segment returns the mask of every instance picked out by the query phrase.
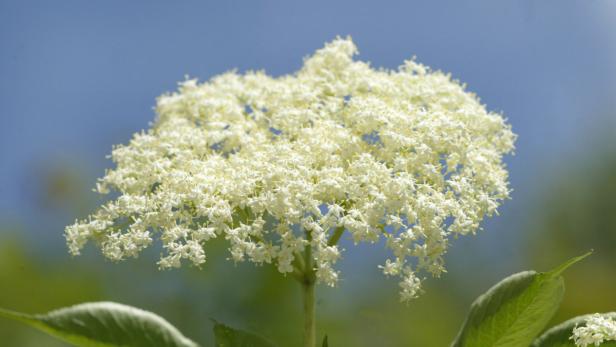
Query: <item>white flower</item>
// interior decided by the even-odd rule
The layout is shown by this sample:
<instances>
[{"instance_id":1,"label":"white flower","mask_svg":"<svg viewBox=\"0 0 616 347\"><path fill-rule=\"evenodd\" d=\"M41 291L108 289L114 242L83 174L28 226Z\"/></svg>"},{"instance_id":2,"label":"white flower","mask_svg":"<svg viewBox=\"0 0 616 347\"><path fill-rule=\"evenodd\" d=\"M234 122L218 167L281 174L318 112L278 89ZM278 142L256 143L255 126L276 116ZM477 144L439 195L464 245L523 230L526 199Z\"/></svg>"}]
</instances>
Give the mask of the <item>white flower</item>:
<instances>
[{"instance_id":1,"label":"white flower","mask_svg":"<svg viewBox=\"0 0 616 347\"><path fill-rule=\"evenodd\" d=\"M487 111L475 95L447 75L410 60L395 71L371 68L367 63L352 60L357 51L351 39L336 39L305 60L303 68L295 74L274 78L262 72L226 73L200 85L194 79L180 83L179 91L159 97L156 110L158 117L150 130L135 134L129 144L115 147L111 156L116 165L96 185L101 195L114 190L120 195L99 209L88 219L67 227L65 233L71 254L78 254L88 240L95 240L109 259L118 260L137 255L157 234L166 251L159 263L161 268L179 267L184 259L198 265L204 263L203 243L220 235L228 241L232 260L275 264L282 273L292 272L296 255L310 244L317 280L334 286L340 274L333 267L342 254L331 235L341 229L356 242L377 242L384 238L393 258L385 261L384 273L402 277L402 298L414 298L419 292L418 270L437 275L444 271L443 257L452 235L474 234L485 216L491 216L509 193L506 170L501 157L512 151L515 136L501 115Z\"/></svg>"},{"instance_id":2,"label":"white flower","mask_svg":"<svg viewBox=\"0 0 616 347\"><path fill-rule=\"evenodd\" d=\"M613 319L607 316L603 316L600 314L594 314L585 321L585 326L576 326L573 330L573 334L571 337L577 346L585 347L589 345L599 346L602 343L608 341L616 341L616 320Z\"/></svg>"}]
</instances>

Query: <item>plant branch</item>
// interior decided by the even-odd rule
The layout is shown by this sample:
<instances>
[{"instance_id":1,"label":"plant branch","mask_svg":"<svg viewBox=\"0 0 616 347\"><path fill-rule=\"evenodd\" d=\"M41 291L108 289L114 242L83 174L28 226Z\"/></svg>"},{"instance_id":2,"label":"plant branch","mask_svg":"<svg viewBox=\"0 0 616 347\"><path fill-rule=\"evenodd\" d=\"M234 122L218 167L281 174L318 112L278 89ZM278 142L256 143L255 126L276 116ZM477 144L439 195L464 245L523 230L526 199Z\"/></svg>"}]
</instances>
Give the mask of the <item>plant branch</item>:
<instances>
[{"instance_id":1,"label":"plant branch","mask_svg":"<svg viewBox=\"0 0 616 347\"><path fill-rule=\"evenodd\" d=\"M312 247L311 243L312 239L312 231L306 231L306 237L308 242L304 250L304 265L303 280L301 281L303 302L304 326L304 347L316 347L316 314L315 291L316 277L313 264L312 253Z\"/></svg>"},{"instance_id":2,"label":"plant branch","mask_svg":"<svg viewBox=\"0 0 616 347\"><path fill-rule=\"evenodd\" d=\"M333 246L337 244L344 232L345 228L342 226L335 228L334 232L329 239L327 243L329 247L330 246Z\"/></svg>"}]
</instances>

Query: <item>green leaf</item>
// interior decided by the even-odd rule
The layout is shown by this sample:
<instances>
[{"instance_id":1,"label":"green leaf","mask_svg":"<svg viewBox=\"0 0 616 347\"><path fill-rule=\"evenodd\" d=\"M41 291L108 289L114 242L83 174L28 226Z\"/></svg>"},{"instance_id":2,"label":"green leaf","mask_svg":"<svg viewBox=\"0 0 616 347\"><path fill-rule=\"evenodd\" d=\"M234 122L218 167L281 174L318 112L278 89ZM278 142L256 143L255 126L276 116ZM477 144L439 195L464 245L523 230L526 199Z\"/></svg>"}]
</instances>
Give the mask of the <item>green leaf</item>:
<instances>
[{"instance_id":1,"label":"green leaf","mask_svg":"<svg viewBox=\"0 0 616 347\"><path fill-rule=\"evenodd\" d=\"M532 347L577 347L571 338L573 329L577 326L583 326L585 322L592 314L579 316L566 321L552 328L547 331L533 342ZM612 347L616 346L616 341L609 341L601 344L601 347L605 347L609 346ZM609 312L600 314L616 320L616 312Z\"/></svg>"},{"instance_id":2,"label":"green leaf","mask_svg":"<svg viewBox=\"0 0 616 347\"><path fill-rule=\"evenodd\" d=\"M564 281L561 275L568 267L589 255L589 253L572 259L553 270L545 273L538 273L534 271L526 271L509 276L478 297L471 307L470 311L462 328L451 347L480 347L484 346L499 347L512 347L529 346L533 340L544 328L560 305L564 292Z\"/></svg>"},{"instance_id":3,"label":"green leaf","mask_svg":"<svg viewBox=\"0 0 616 347\"><path fill-rule=\"evenodd\" d=\"M260 336L253 333L235 329L218 322L214 321L215 347L276 347L273 343Z\"/></svg>"},{"instance_id":4,"label":"green leaf","mask_svg":"<svg viewBox=\"0 0 616 347\"><path fill-rule=\"evenodd\" d=\"M0 309L0 316L22 322L76 346L89 347L153 347L199 347L196 343L183 336L177 329L161 317L150 312L117 303L107 302L94 302L81 304L52 311L46 314L31 315L7 310Z\"/></svg>"},{"instance_id":5,"label":"green leaf","mask_svg":"<svg viewBox=\"0 0 616 347\"><path fill-rule=\"evenodd\" d=\"M328 337L329 336L325 335L322 345L322 347L328 347Z\"/></svg>"}]
</instances>

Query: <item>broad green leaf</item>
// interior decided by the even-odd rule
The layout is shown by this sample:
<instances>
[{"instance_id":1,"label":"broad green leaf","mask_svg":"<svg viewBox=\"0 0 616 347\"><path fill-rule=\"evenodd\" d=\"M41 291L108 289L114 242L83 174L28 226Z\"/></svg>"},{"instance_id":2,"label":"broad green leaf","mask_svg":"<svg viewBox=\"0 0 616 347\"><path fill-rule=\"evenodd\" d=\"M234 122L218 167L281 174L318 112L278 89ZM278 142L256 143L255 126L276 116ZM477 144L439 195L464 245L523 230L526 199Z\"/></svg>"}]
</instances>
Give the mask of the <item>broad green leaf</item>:
<instances>
[{"instance_id":1,"label":"broad green leaf","mask_svg":"<svg viewBox=\"0 0 616 347\"><path fill-rule=\"evenodd\" d=\"M577 347L571 338L573 329L577 326L583 326L585 322L591 315L582 315L584 316L579 316L566 321L548 330L533 342L532 347ZM616 347L616 341L609 341L601 344L601 347ZM616 319L616 312L611 312L609 313L602 313L601 315Z\"/></svg>"},{"instance_id":2,"label":"broad green leaf","mask_svg":"<svg viewBox=\"0 0 616 347\"><path fill-rule=\"evenodd\" d=\"M545 273L538 273L534 271L526 271L509 276L478 297L471 307L470 311L462 328L451 347L512 347L529 346L534 339L544 328L560 305L564 292L564 281L561 275L565 269L589 255L590 253L572 259L553 270Z\"/></svg>"},{"instance_id":3,"label":"broad green leaf","mask_svg":"<svg viewBox=\"0 0 616 347\"><path fill-rule=\"evenodd\" d=\"M0 316L20 321L31 326L76 346L91 347L199 347L196 343L183 336L177 329L161 317L150 312L117 303L107 302L94 302L81 304L52 311L46 314L40 314L32 315L0 309Z\"/></svg>"},{"instance_id":4,"label":"broad green leaf","mask_svg":"<svg viewBox=\"0 0 616 347\"><path fill-rule=\"evenodd\" d=\"M273 343L258 335L248 332L232 328L218 322L214 321L215 347L276 347Z\"/></svg>"},{"instance_id":5,"label":"broad green leaf","mask_svg":"<svg viewBox=\"0 0 616 347\"><path fill-rule=\"evenodd\" d=\"M329 336L325 335L322 345L322 347L328 347L328 337Z\"/></svg>"}]
</instances>

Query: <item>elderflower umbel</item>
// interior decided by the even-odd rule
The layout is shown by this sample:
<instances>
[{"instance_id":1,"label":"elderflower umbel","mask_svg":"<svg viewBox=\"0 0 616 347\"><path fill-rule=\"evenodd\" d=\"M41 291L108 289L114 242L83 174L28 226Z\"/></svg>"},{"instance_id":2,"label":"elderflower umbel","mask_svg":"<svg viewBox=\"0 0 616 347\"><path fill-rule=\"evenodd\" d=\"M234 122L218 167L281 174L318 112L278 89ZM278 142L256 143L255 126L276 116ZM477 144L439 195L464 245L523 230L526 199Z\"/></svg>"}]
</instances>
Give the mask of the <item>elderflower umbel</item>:
<instances>
[{"instance_id":1,"label":"elderflower umbel","mask_svg":"<svg viewBox=\"0 0 616 347\"><path fill-rule=\"evenodd\" d=\"M385 275L400 276L402 300L414 298L420 291L420 270L437 276L444 271L443 257L451 236L475 233L484 217L492 215L510 192L502 156L512 151L515 136L501 115L487 111L478 98L449 76L409 59L397 70L372 69L368 63L352 60L357 50L351 39L337 39L307 58L298 73L274 78L260 71L240 75L235 72L224 73L201 85L195 80L183 81L177 93L162 95L157 101L157 118L151 129L134 135L129 144L115 147L111 156L116 165L98 182L97 191L103 194L116 190L120 197L105 204L89 218L67 227L65 233L70 252L76 256L90 239L99 244L104 255L114 261L136 256L158 235L165 252L159 262L161 268L179 267L184 259L198 266L207 260L202 245L211 238L223 237L228 241L232 260L275 264L281 273L292 273L296 254L311 246L317 281L334 286L340 274L333 268L342 250L335 244L341 231L355 242L375 243L383 239L393 255L381 266Z\"/></svg>"},{"instance_id":2,"label":"elderflower umbel","mask_svg":"<svg viewBox=\"0 0 616 347\"><path fill-rule=\"evenodd\" d=\"M607 316L603 316L600 314L594 314L585 321L585 326L576 326L573 330L573 334L571 337L577 346L584 347L591 345L597 346L606 341L616 341L616 320L613 319Z\"/></svg>"}]
</instances>

